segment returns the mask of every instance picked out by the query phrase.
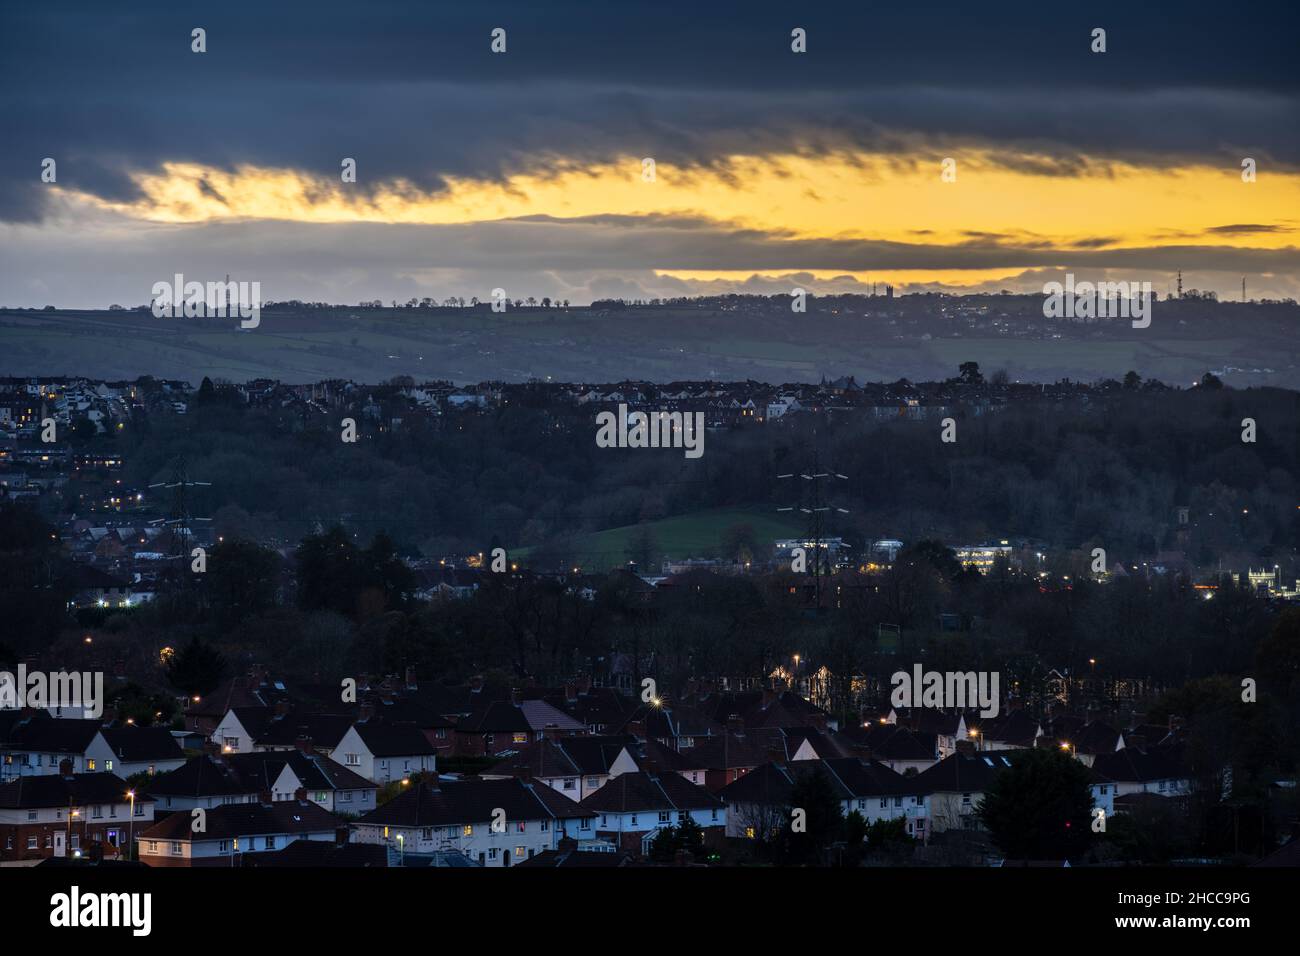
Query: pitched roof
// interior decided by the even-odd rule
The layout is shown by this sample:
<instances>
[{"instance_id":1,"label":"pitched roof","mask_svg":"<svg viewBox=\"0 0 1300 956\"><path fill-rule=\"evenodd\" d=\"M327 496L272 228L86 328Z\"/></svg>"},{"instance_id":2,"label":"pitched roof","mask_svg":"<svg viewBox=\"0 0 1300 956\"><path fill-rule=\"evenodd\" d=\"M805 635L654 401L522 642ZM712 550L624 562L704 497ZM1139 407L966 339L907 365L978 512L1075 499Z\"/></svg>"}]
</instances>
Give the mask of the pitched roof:
<instances>
[{"instance_id":1,"label":"pitched roof","mask_svg":"<svg viewBox=\"0 0 1300 956\"><path fill-rule=\"evenodd\" d=\"M129 802L126 783L112 773L86 773L66 776L54 774L23 776L0 787L0 808L23 809L80 806L91 804L120 804ZM136 795L137 802L150 800L148 796Z\"/></svg>"},{"instance_id":2,"label":"pitched roof","mask_svg":"<svg viewBox=\"0 0 1300 956\"><path fill-rule=\"evenodd\" d=\"M786 763L767 762L762 764L721 789L718 795L729 805L737 803L753 803L779 805L788 803L794 783L794 775L790 772Z\"/></svg>"},{"instance_id":3,"label":"pitched roof","mask_svg":"<svg viewBox=\"0 0 1300 956\"><path fill-rule=\"evenodd\" d=\"M976 720L973 726L978 729L980 738L984 740L1000 741L1022 747L1032 747L1042 728L1039 721L1024 710L1018 710L997 718Z\"/></svg>"},{"instance_id":4,"label":"pitched roof","mask_svg":"<svg viewBox=\"0 0 1300 956\"><path fill-rule=\"evenodd\" d=\"M1126 747L1118 751L1097 754L1092 765L1093 771L1103 779L1111 781L1134 782L1146 782L1167 779L1189 779L1192 774L1182 761L1176 748L1155 747L1145 750L1132 747Z\"/></svg>"},{"instance_id":5,"label":"pitched roof","mask_svg":"<svg viewBox=\"0 0 1300 956\"><path fill-rule=\"evenodd\" d=\"M353 722L353 718L345 714L315 714L291 712L285 715L276 715L258 731L254 733L254 743L261 747L293 746L301 735L324 747L332 748L339 743Z\"/></svg>"},{"instance_id":6,"label":"pitched roof","mask_svg":"<svg viewBox=\"0 0 1300 956\"><path fill-rule=\"evenodd\" d=\"M713 770L746 769L756 767L772 758L766 737L756 734L739 734L728 732L698 740L695 745L680 752L683 760L691 765L685 769L700 767Z\"/></svg>"},{"instance_id":7,"label":"pitched roof","mask_svg":"<svg viewBox=\"0 0 1300 956\"><path fill-rule=\"evenodd\" d=\"M379 844L350 843L339 845L331 841L299 839L280 850L246 854L242 861L244 866L259 867L328 868L386 868L388 864L387 848Z\"/></svg>"},{"instance_id":8,"label":"pitched roof","mask_svg":"<svg viewBox=\"0 0 1300 956\"><path fill-rule=\"evenodd\" d=\"M544 699L552 705L579 720L587 726L620 727L635 707L632 701L612 688L593 688L589 691L578 693L575 700L568 700L566 694L548 695Z\"/></svg>"},{"instance_id":9,"label":"pitched roof","mask_svg":"<svg viewBox=\"0 0 1300 956\"><path fill-rule=\"evenodd\" d=\"M918 795L922 792L915 783L916 777L906 777L878 761L850 757L824 760L822 764L827 770L853 798L905 795Z\"/></svg>"},{"instance_id":10,"label":"pitched roof","mask_svg":"<svg viewBox=\"0 0 1300 956\"><path fill-rule=\"evenodd\" d=\"M832 735L810 727L787 727L781 728L787 753L791 758L806 744L818 758L823 760L852 755L852 747L835 739Z\"/></svg>"},{"instance_id":11,"label":"pitched roof","mask_svg":"<svg viewBox=\"0 0 1300 956\"><path fill-rule=\"evenodd\" d=\"M533 729L526 715L520 706L507 701L489 701L485 707L461 719L457 725L457 732L480 733L500 733L529 732Z\"/></svg>"},{"instance_id":12,"label":"pitched roof","mask_svg":"<svg viewBox=\"0 0 1300 956\"><path fill-rule=\"evenodd\" d=\"M659 774L637 772L620 774L581 802L581 808L591 811L615 813L665 810L718 809L725 805L701 786L691 783L675 773Z\"/></svg>"},{"instance_id":13,"label":"pitched roof","mask_svg":"<svg viewBox=\"0 0 1300 956\"><path fill-rule=\"evenodd\" d=\"M886 723L873 723L865 727L851 727L843 731L843 736L857 744L866 747L872 757L878 759L895 760L936 761L938 752L936 734L914 732L910 728Z\"/></svg>"},{"instance_id":14,"label":"pitched roof","mask_svg":"<svg viewBox=\"0 0 1300 956\"><path fill-rule=\"evenodd\" d=\"M971 755L955 753L917 775L913 782L913 792L924 794L939 792L971 793L984 791L991 783L997 773L1010 767L1010 760L1015 751L981 751Z\"/></svg>"},{"instance_id":15,"label":"pitched roof","mask_svg":"<svg viewBox=\"0 0 1300 956\"><path fill-rule=\"evenodd\" d=\"M313 791L377 789L378 785L325 756L317 754L309 755L294 751L269 751L240 754L196 756L177 769L153 778L145 788L152 796L208 797L255 794L269 792L287 764L306 788Z\"/></svg>"},{"instance_id":16,"label":"pitched roof","mask_svg":"<svg viewBox=\"0 0 1300 956\"><path fill-rule=\"evenodd\" d=\"M688 748L679 752L665 745L654 738L648 738L639 746L636 761L638 769L652 773L669 773L681 771L707 769L697 754L695 748Z\"/></svg>"},{"instance_id":17,"label":"pitched roof","mask_svg":"<svg viewBox=\"0 0 1300 956\"><path fill-rule=\"evenodd\" d=\"M1075 752L1100 755L1115 753L1121 735L1118 730L1102 721L1092 721L1078 728L1073 738L1069 738Z\"/></svg>"},{"instance_id":18,"label":"pitched roof","mask_svg":"<svg viewBox=\"0 0 1300 956\"><path fill-rule=\"evenodd\" d=\"M825 774L832 789L840 800L887 796L918 795L923 792L915 782L917 778L907 778L877 761L849 757L826 760L806 760L766 763L725 787L718 793L728 804L740 802L748 803L781 804L789 800L790 792L799 780L820 770Z\"/></svg>"},{"instance_id":19,"label":"pitched roof","mask_svg":"<svg viewBox=\"0 0 1300 956\"><path fill-rule=\"evenodd\" d=\"M894 708L897 724L919 733L953 736L959 732L961 720L964 716L969 727L975 716L955 711L945 711L932 708Z\"/></svg>"},{"instance_id":20,"label":"pitched roof","mask_svg":"<svg viewBox=\"0 0 1300 956\"><path fill-rule=\"evenodd\" d=\"M419 755L436 755L436 750L421 730L415 724L366 721L353 724L354 728L371 754L378 757L385 757Z\"/></svg>"},{"instance_id":21,"label":"pitched roof","mask_svg":"<svg viewBox=\"0 0 1300 956\"><path fill-rule=\"evenodd\" d=\"M484 772L490 775L530 776L544 778L607 774L622 751L635 745L635 738L619 735L615 736L579 736L543 739L510 752L500 761Z\"/></svg>"},{"instance_id":22,"label":"pitched roof","mask_svg":"<svg viewBox=\"0 0 1300 956\"><path fill-rule=\"evenodd\" d=\"M175 760L184 758L184 752L170 731L164 727L147 727L125 726L113 728L103 728L99 733L119 760L126 762Z\"/></svg>"},{"instance_id":23,"label":"pitched roof","mask_svg":"<svg viewBox=\"0 0 1300 956\"><path fill-rule=\"evenodd\" d=\"M828 716L825 711L791 691L774 692L761 690L738 692L720 692L708 695L701 703L701 707L716 723L723 724L733 715L741 718L746 728L765 727L799 727L819 724Z\"/></svg>"},{"instance_id":24,"label":"pitched roof","mask_svg":"<svg viewBox=\"0 0 1300 956\"><path fill-rule=\"evenodd\" d=\"M269 707L280 700L288 699L288 693L280 682L269 682L246 675L238 675L220 684L211 692L201 697L197 702L191 701L184 712L191 716L223 716L232 709L255 707Z\"/></svg>"},{"instance_id":25,"label":"pitched roof","mask_svg":"<svg viewBox=\"0 0 1300 956\"><path fill-rule=\"evenodd\" d=\"M514 778L505 780L486 780L440 781L436 784L421 780L390 801L361 817L359 823L412 827L456 826L491 821L496 808L504 809L507 821L574 818L587 816L576 803L545 785L525 783Z\"/></svg>"},{"instance_id":26,"label":"pitched roof","mask_svg":"<svg viewBox=\"0 0 1300 956\"><path fill-rule=\"evenodd\" d=\"M7 750L40 752L55 754L83 754L95 736L103 727L102 721L87 719L70 719L54 718L43 712L13 724L2 746Z\"/></svg>"},{"instance_id":27,"label":"pitched roof","mask_svg":"<svg viewBox=\"0 0 1300 956\"><path fill-rule=\"evenodd\" d=\"M563 731L586 731L586 724L543 700L522 700L520 707L532 730L557 729Z\"/></svg>"},{"instance_id":28,"label":"pitched roof","mask_svg":"<svg viewBox=\"0 0 1300 956\"><path fill-rule=\"evenodd\" d=\"M169 814L139 834L141 839L204 842L241 836L253 836L265 834L334 832L343 823L342 819L309 801L293 800L270 803L252 803L230 804L206 810L206 830L199 834L193 833L191 813L183 811Z\"/></svg>"}]
</instances>

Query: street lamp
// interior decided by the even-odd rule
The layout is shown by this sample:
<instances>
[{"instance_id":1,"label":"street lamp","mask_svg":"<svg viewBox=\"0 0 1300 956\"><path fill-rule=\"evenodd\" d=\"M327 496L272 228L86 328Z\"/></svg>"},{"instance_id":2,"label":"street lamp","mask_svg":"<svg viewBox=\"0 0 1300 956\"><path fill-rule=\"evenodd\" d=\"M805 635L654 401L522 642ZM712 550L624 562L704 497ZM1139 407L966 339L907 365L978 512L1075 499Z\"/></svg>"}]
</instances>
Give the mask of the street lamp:
<instances>
[{"instance_id":1,"label":"street lamp","mask_svg":"<svg viewBox=\"0 0 1300 956\"><path fill-rule=\"evenodd\" d=\"M399 863L404 864L404 835L399 832L396 837L399 847Z\"/></svg>"},{"instance_id":2,"label":"street lamp","mask_svg":"<svg viewBox=\"0 0 1300 956\"><path fill-rule=\"evenodd\" d=\"M1063 741L1060 746L1063 751L1069 752L1072 757L1077 757L1077 749L1075 745L1067 741Z\"/></svg>"},{"instance_id":3,"label":"street lamp","mask_svg":"<svg viewBox=\"0 0 1300 956\"><path fill-rule=\"evenodd\" d=\"M67 852L70 856L73 853L71 841L72 832L71 828L73 819L79 815L79 811L70 804L67 825ZM78 848L77 855L79 856L80 851Z\"/></svg>"},{"instance_id":4,"label":"street lamp","mask_svg":"<svg viewBox=\"0 0 1300 956\"><path fill-rule=\"evenodd\" d=\"M133 830L134 818L135 796L135 791L132 789L127 792L130 802L129 834L127 852L127 858L131 860L131 853L133 846Z\"/></svg>"}]
</instances>

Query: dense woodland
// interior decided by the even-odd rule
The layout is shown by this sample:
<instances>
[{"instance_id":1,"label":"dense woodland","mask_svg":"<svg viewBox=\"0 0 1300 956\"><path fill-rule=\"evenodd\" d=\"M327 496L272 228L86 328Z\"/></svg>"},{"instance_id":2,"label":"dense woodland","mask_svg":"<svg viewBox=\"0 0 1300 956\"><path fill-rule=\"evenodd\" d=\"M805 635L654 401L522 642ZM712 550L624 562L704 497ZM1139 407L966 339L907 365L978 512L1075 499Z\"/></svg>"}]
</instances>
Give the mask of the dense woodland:
<instances>
[{"instance_id":1,"label":"dense woodland","mask_svg":"<svg viewBox=\"0 0 1300 956\"><path fill-rule=\"evenodd\" d=\"M1086 403L1017 403L978 415L975 405L953 407L958 441L941 443L939 421L876 423L865 413L793 416L778 423L707 432L704 457L687 461L678 450L599 449L594 442L593 413L517 389L510 404L483 412L452 412L438 421L412 416L393 386L368 389L389 415L407 415L396 433L364 424L364 441L341 443L336 416L249 408L217 388L202 394L186 416L154 416L110 441L127 456L123 484L133 488L166 478L175 456L186 455L192 477L212 484L194 491L193 513L213 517L223 534L291 546L305 535L339 523L365 540L385 530L401 553L433 557L505 547L542 549L530 563L572 564L568 540L575 534L716 508L742 506L773 514L791 495L776 476L819 463L850 478L836 487L837 504L848 511L831 530L856 546L883 537L969 542L1024 536L1055 550L1105 547L1112 561L1139 562L1175 546L1176 507L1188 506L1193 527L1187 558L1200 567L1245 560L1270 565L1290 560L1300 536L1300 394L1278 390L1123 388L1093 388ZM1257 442L1243 443L1241 421L1248 416L1257 422ZM64 507L75 511L76 483L68 487Z\"/></svg>"}]
</instances>

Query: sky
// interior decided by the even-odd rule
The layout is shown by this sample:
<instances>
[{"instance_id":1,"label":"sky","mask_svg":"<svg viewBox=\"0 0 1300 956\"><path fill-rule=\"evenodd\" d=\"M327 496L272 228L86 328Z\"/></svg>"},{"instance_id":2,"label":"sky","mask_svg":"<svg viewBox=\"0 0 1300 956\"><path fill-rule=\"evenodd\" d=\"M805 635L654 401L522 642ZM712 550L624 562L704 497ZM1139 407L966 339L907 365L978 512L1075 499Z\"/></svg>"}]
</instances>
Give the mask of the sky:
<instances>
[{"instance_id":1,"label":"sky","mask_svg":"<svg viewBox=\"0 0 1300 956\"><path fill-rule=\"evenodd\" d=\"M91 308L148 303L153 283L171 278L259 280L264 300L359 301L506 295L583 301L610 296L645 298L727 292L862 291L884 281L903 291L1035 291L1069 271L1079 279L1147 281L1163 295L1181 269L1185 285L1237 299L1244 275L1249 297L1300 297L1300 59L1294 53L1300 10L1292 0L1236 6L1206 3L860 3L351 2L17 2L0 4L0 306ZM341 181L345 158L356 160L356 182ZM505 29L505 53L492 52L493 29ZM1105 29L1106 52L1092 52L1094 28ZM205 30L206 52L192 52L194 28ZM805 31L807 52L792 51L794 29ZM55 160L55 182L41 181L45 159ZM1245 159L1254 160L1255 181L1242 181Z\"/></svg>"}]
</instances>

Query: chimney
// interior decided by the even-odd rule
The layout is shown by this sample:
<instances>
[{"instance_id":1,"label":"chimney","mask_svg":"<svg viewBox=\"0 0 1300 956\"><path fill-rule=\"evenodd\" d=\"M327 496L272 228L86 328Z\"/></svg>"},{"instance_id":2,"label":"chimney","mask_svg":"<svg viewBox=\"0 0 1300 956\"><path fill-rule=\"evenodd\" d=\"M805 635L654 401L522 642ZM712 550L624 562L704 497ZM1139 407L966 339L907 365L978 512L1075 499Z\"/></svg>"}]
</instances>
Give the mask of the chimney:
<instances>
[{"instance_id":1,"label":"chimney","mask_svg":"<svg viewBox=\"0 0 1300 956\"><path fill-rule=\"evenodd\" d=\"M641 740L645 740L645 722L642 720L632 720L627 725L627 733Z\"/></svg>"},{"instance_id":2,"label":"chimney","mask_svg":"<svg viewBox=\"0 0 1300 956\"><path fill-rule=\"evenodd\" d=\"M373 718L374 714L374 705L369 700L360 704L358 722L366 722Z\"/></svg>"},{"instance_id":3,"label":"chimney","mask_svg":"<svg viewBox=\"0 0 1300 956\"><path fill-rule=\"evenodd\" d=\"M312 737L304 733L300 733L295 739L295 747L301 752L307 755L313 754L314 750Z\"/></svg>"},{"instance_id":4,"label":"chimney","mask_svg":"<svg viewBox=\"0 0 1300 956\"><path fill-rule=\"evenodd\" d=\"M699 682L695 679L689 679L686 684L686 698L689 699L694 698L698 695L699 689Z\"/></svg>"},{"instance_id":5,"label":"chimney","mask_svg":"<svg viewBox=\"0 0 1300 956\"><path fill-rule=\"evenodd\" d=\"M764 710L777 700L778 694L776 690L770 687L764 687L762 693L762 698L761 705Z\"/></svg>"},{"instance_id":6,"label":"chimney","mask_svg":"<svg viewBox=\"0 0 1300 956\"><path fill-rule=\"evenodd\" d=\"M511 703L516 707L520 707L522 702L522 695L519 688L512 688L511 693Z\"/></svg>"},{"instance_id":7,"label":"chimney","mask_svg":"<svg viewBox=\"0 0 1300 956\"><path fill-rule=\"evenodd\" d=\"M744 724L742 718L736 714L732 714L727 717L726 725L728 731L737 735L743 735L744 731Z\"/></svg>"},{"instance_id":8,"label":"chimney","mask_svg":"<svg viewBox=\"0 0 1300 956\"><path fill-rule=\"evenodd\" d=\"M1141 734L1124 734L1126 746L1140 750L1145 750L1147 742L1146 737Z\"/></svg>"},{"instance_id":9,"label":"chimney","mask_svg":"<svg viewBox=\"0 0 1300 956\"><path fill-rule=\"evenodd\" d=\"M1171 712L1168 717L1168 728L1171 733L1179 727L1179 719Z\"/></svg>"},{"instance_id":10,"label":"chimney","mask_svg":"<svg viewBox=\"0 0 1300 956\"><path fill-rule=\"evenodd\" d=\"M286 698L277 701L275 705L275 713L277 717L283 717L288 715L291 710L291 702Z\"/></svg>"},{"instance_id":11,"label":"chimney","mask_svg":"<svg viewBox=\"0 0 1300 956\"><path fill-rule=\"evenodd\" d=\"M480 676L471 677L469 684L471 692L476 694L481 692L483 687L483 678Z\"/></svg>"},{"instance_id":12,"label":"chimney","mask_svg":"<svg viewBox=\"0 0 1300 956\"><path fill-rule=\"evenodd\" d=\"M577 685L573 682L566 682L564 687L565 701L571 703L576 702L577 698Z\"/></svg>"},{"instance_id":13,"label":"chimney","mask_svg":"<svg viewBox=\"0 0 1300 956\"><path fill-rule=\"evenodd\" d=\"M59 771L60 775L66 778L71 778L73 775L73 761L67 757L59 761Z\"/></svg>"},{"instance_id":14,"label":"chimney","mask_svg":"<svg viewBox=\"0 0 1300 956\"><path fill-rule=\"evenodd\" d=\"M414 690L418 688L415 666L407 666L405 670L405 682L407 689Z\"/></svg>"},{"instance_id":15,"label":"chimney","mask_svg":"<svg viewBox=\"0 0 1300 956\"><path fill-rule=\"evenodd\" d=\"M591 688L591 679L590 675L583 675L578 680L578 693L581 695L585 695L589 693Z\"/></svg>"},{"instance_id":16,"label":"chimney","mask_svg":"<svg viewBox=\"0 0 1300 956\"><path fill-rule=\"evenodd\" d=\"M216 741L209 739L204 739L202 746L202 754L215 756L221 754L221 745Z\"/></svg>"},{"instance_id":17,"label":"chimney","mask_svg":"<svg viewBox=\"0 0 1300 956\"><path fill-rule=\"evenodd\" d=\"M269 791L259 791L258 798L261 803L265 805L270 805L273 801L273 794Z\"/></svg>"},{"instance_id":18,"label":"chimney","mask_svg":"<svg viewBox=\"0 0 1300 956\"><path fill-rule=\"evenodd\" d=\"M294 799L300 802L307 802L307 792L305 788L300 787L295 790Z\"/></svg>"},{"instance_id":19,"label":"chimney","mask_svg":"<svg viewBox=\"0 0 1300 956\"><path fill-rule=\"evenodd\" d=\"M826 732L827 728L827 718L825 713L819 712L815 712L808 716L809 725L822 732Z\"/></svg>"},{"instance_id":20,"label":"chimney","mask_svg":"<svg viewBox=\"0 0 1300 956\"><path fill-rule=\"evenodd\" d=\"M350 841L350 828L346 825L335 828L335 847L341 847L347 845Z\"/></svg>"},{"instance_id":21,"label":"chimney","mask_svg":"<svg viewBox=\"0 0 1300 956\"><path fill-rule=\"evenodd\" d=\"M966 756L974 756L976 751L976 746L975 741L969 738L961 738L956 741L954 747L956 753Z\"/></svg>"}]
</instances>

